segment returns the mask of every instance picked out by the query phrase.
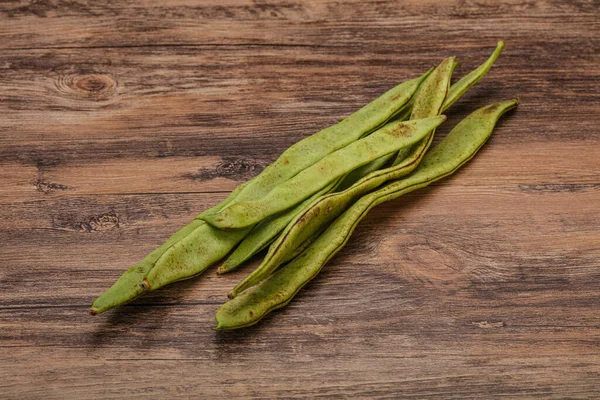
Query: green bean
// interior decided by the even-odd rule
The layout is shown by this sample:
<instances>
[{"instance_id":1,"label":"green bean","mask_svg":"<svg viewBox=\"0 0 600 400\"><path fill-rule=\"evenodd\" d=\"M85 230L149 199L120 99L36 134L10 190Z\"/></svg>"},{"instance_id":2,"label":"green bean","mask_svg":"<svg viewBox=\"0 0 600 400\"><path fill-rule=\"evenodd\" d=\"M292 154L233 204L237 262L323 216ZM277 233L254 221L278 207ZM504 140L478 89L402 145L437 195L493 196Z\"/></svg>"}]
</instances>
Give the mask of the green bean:
<instances>
[{"instance_id":1,"label":"green bean","mask_svg":"<svg viewBox=\"0 0 600 400\"><path fill-rule=\"evenodd\" d=\"M114 284L94 301L90 310L91 315L96 315L122 304L128 303L138 297L147 289L141 285L144 278L160 257L163 254L176 243L193 232L201 226L207 223L202 220L193 220L193 221L169 237L165 243L145 257L143 261L131 267L124 273L119 278ZM223 201L218 205L212 208L223 207L231 202L235 196L248 182L240 185Z\"/></svg>"},{"instance_id":2,"label":"green bean","mask_svg":"<svg viewBox=\"0 0 600 400\"><path fill-rule=\"evenodd\" d=\"M198 220L194 220L183 228L176 232L161 246L145 257L143 261L131 267L107 290L94 301L90 310L92 315L99 314L119 305L129 302L133 300L143 293L144 290L139 286L143 279L154 263L166 250L179 240L184 237L197 228L198 225L205 225L204 221Z\"/></svg>"},{"instance_id":3,"label":"green bean","mask_svg":"<svg viewBox=\"0 0 600 400\"><path fill-rule=\"evenodd\" d=\"M280 236L271 246L264 260L257 268L234 287L227 295L233 299L239 293L268 277L296 247L321 228L339 215L355 200L389 180L397 179L413 171L420 161L433 138L433 132L411 149L403 163L371 173L346 190L321 197L308 206L292 220ZM438 115L443 105L450 85L451 76L455 65L453 56L444 60L427 78L422 84L410 117Z\"/></svg>"},{"instance_id":4,"label":"green bean","mask_svg":"<svg viewBox=\"0 0 600 400\"><path fill-rule=\"evenodd\" d=\"M335 125L324 129L296 143L289 148L274 162L266 168L248 185L236 196L236 202L249 201L260 199L272 190L277 185L293 177L298 173L316 163L329 154L346 146L385 124L389 120L395 116L411 98L423 80L430 74L431 70L419 77L405 82L395 87ZM203 216L212 215L205 212Z\"/></svg>"},{"instance_id":5,"label":"green bean","mask_svg":"<svg viewBox=\"0 0 600 400\"><path fill-rule=\"evenodd\" d=\"M224 231L214 227L207 223L199 225L196 229L173 245L159 257L142 282L141 287L147 290L154 290L171 283L193 277L202 273L210 266L227 255L235 245L241 241L249 232L251 228L232 231Z\"/></svg>"},{"instance_id":6,"label":"green bean","mask_svg":"<svg viewBox=\"0 0 600 400\"><path fill-rule=\"evenodd\" d=\"M485 76L502 52L504 47L504 41L498 41L497 46L491 56L482 64L477 68L462 78L451 87L446 98L442 112L446 111L454 103L470 88L474 85L484 76Z\"/></svg>"},{"instance_id":7,"label":"green bean","mask_svg":"<svg viewBox=\"0 0 600 400\"><path fill-rule=\"evenodd\" d=\"M427 185L453 173L465 163L473 157L490 136L496 123L502 114L518 105L517 99L486 106L474 112L456 126L441 143L428 153L415 171L406 178L389 183L380 189L363 197L337 219L315 242L296 258L265 280L221 306L216 312L217 330L242 328L256 323L271 311L283 307L289 303L299 290L317 275L325 264L344 246L357 225L373 207L382 202L396 198L404 194Z\"/></svg>"},{"instance_id":8,"label":"green bean","mask_svg":"<svg viewBox=\"0 0 600 400\"><path fill-rule=\"evenodd\" d=\"M215 213L238 198L243 199L254 198L268 192L275 186L291 177L306 166L318 160L320 155L324 155L353 141L383 124L400 111L412 96L421 83L431 71L429 71L420 77L400 84L365 106L338 124L323 130L299 142L286 151L282 156L255 178L239 186L222 202L200 214L194 221L171 236L167 242L151 253L140 263L130 268L119 278L115 284L94 301L90 311L94 315L134 299L149 288L155 289L169 282L166 278L169 274L162 270L171 268L172 262L162 263L167 259L172 260L176 249L186 250L189 246L178 246L171 248L175 243L193 233L195 239L209 244L204 249L211 253L204 258L204 262L211 260L217 261L228 253L244 236L240 233L222 234L209 227L202 227L207 224L201 220L203 216ZM180 266L181 273L173 274L179 279L193 276L206 269L209 265ZM159 269L150 279L144 280L150 270L155 268L157 262ZM167 249L171 249L168 257L161 257ZM152 284L156 277L162 277ZM311 157L303 157L304 152ZM229 245L229 250L222 254Z\"/></svg>"},{"instance_id":9,"label":"green bean","mask_svg":"<svg viewBox=\"0 0 600 400\"><path fill-rule=\"evenodd\" d=\"M178 240L192 232L198 237L199 231L204 231L206 236L197 239L209 242L216 241L215 247L221 250L214 257L210 257L206 259L216 259L229 245L232 249L239 241L240 233L233 234L225 247L222 235L213 235L213 229L199 229L203 222L197 219L171 236L163 245L151 253L140 263L127 270L114 285L94 301L91 310L92 314L101 313L115 306L131 301L141 294L147 286L143 283L140 288L139 284L163 253L168 249ZM400 105L407 98L413 97L410 91L414 91L419 85L414 85L416 79L400 85L385 94L369 105L365 106L357 114L361 114L368 121L369 113L373 112L377 115L377 110L389 100L398 104L387 107L387 111L392 110L388 119L411 109L412 104ZM502 41L489 61L451 87L451 93L462 85L462 89L455 91L457 98L478 80L489 68L501 51ZM247 186L248 181L234 190L227 199L215 206L203 212L200 216L213 214L233 202L241 191ZM188 273L196 274L198 270L204 270L207 266L200 268L194 268ZM431 71L417 79L420 83ZM258 184L265 190L269 190L268 185ZM408 96L401 96L403 90L407 90ZM278 182L274 179L270 182L274 185ZM453 97L450 93L448 99Z\"/></svg>"},{"instance_id":10,"label":"green bean","mask_svg":"<svg viewBox=\"0 0 600 400\"><path fill-rule=\"evenodd\" d=\"M240 202L235 202L213 215L202 218L219 229L241 229L255 224L270 216L294 206L318 191L330 183L354 169L384 155L411 145L420 140L446 119L437 117L403 122L391 122L368 136L330 154L315 164L305 169L289 180L280 184L259 200Z\"/></svg>"}]
</instances>

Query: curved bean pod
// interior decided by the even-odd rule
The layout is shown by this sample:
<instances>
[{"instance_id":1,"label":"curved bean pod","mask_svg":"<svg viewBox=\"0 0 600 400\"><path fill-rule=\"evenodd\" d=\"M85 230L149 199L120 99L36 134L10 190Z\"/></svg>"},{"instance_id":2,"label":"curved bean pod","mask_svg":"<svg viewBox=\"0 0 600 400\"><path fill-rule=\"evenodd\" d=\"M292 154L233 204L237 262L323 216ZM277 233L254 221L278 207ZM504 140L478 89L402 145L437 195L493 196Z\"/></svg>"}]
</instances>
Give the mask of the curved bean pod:
<instances>
[{"instance_id":1,"label":"curved bean pod","mask_svg":"<svg viewBox=\"0 0 600 400\"><path fill-rule=\"evenodd\" d=\"M237 196L234 202L251 201L260 199L272 190L277 185L293 177L300 172L316 163L329 154L346 146L383 125L397 114L411 98L421 83L432 70L419 77L405 82L395 87L335 125L324 129L296 143L286 150L281 156L258 175ZM201 217L212 215L205 212Z\"/></svg>"},{"instance_id":2,"label":"curved bean pod","mask_svg":"<svg viewBox=\"0 0 600 400\"><path fill-rule=\"evenodd\" d=\"M356 168L384 155L389 154L418 142L444 121L445 117L440 116L403 122L391 122L363 139L358 140L332 153L287 181L280 184L259 200L240 202L235 202L213 215L202 217L210 224L221 229L241 229L255 224L270 216L294 206L321 189L336 179Z\"/></svg>"},{"instance_id":3,"label":"curved bean pod","mask_svg":"<svg viewBox=\"0 0 600 400\"><path fill-rule=\"evenodd\" d=\"M352 203L361 196L376 188L388 180L397 179L413 171L417 166L433 139L433 131L406 153L402 152L404 161L395 166L373 172L344 191L323 196L312 203L293 219L277 240L272 244L262 263L234 287L228 294L228 298L233 298L246 289L267 278L283 261L299 245L321 228L338 216ZM446 59L430 74L422 85L412 110L411 117L436 115L440 112L447 94L453 69L455 65L453 57Z\"/></svg>"},{"instance_id":4,"label":"curved bean pod","mask_svg":"<svg viewBox=\"0 0 600 400\"><path fill-rule=\"evenodd\" d=\"M337 253L346 243L360 220L376 205L427 185L453 173L475 155L491 134L496 123L502 114L518 105L518 100L510 100L481 108L470 115L456 126L443 141L424 157L423 161L411 176L389 183L382 188L365 196L358 201L342 215L308 248L296 258L265 280L221 306L216 312L217 330L235 329L253 325L270 312L288 304L298 291L318 274L327 261Z\"/></svg>"},{"instance_id":5,"label":"curved bean pod","mask_svg":"<svg viewBox=\"0 0 600 400\"><path fill-rule=\"evenodd\" d=\"M446 111L454 103L470 88L477 83L480 79L484 77L501 54L504 47L504 41L498 41L496 48L487 60L477 68L462 78L451 87L446 98L442 112Z\"/></svg>"},{"instance_id":6,"label":"curved bean pod","mask_svg":"<svg viewBox=\"0 0 600 400\"><path fill-rule=\"evenodd\" d=\"M93 303L90 309L91 315L97 315L117 306L130 302L140 296L146 289L142 284L144 279L155 263L164 253L176 243L190 234L206 223L205 221L195 219L183 228L174 233L164 244L150 253L139 263L131 267L124 273L119 278L112 286L98 297ZM213 208L223 207L231 202L237 193L243 189L248 182L239 185L223 202Z\"/></svg>"},{"instance_id":7,"label":"curved bean pod","mask_svg":"<svg viewBox=\"0 0 600 400\"><path fill-rule=\"evenodd\" d=\"M194 220L183 228L176 232L161 246L153 251L145 257L143 261L131 267L124 273L119 278L113 285L96 299L91 306L90 313L96 315L122 304L132 301L144 292L144 289L139 286L148 272L152 267L157 259L169 248L178 241L193 231L200 225L206 224L200 220Z\"/></svg>"}]
</instances>

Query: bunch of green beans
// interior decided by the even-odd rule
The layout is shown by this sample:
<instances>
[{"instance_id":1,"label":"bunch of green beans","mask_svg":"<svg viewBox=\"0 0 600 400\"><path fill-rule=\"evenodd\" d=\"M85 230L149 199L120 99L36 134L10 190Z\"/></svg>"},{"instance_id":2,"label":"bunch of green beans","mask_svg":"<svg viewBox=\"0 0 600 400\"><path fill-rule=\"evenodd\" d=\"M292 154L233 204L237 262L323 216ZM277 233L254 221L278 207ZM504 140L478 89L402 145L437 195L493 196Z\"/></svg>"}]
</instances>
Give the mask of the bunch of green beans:
<instances>
[{"instance_id":1,"label":"bunch of green beans","mask_svg":"<svg viewBox=\"0 0 600 400\"><path fill-rule=\"evenodd\" d=\"M173 282L198 275L231 253L218 269L219 274L229 273L271 244L263 262L228 293L229 300L216 313L217 329L236 329L254 324L271 311L286 305L305 284L315 277L328 260L343 247L360 220L376 205L427 185L453 173L472 157L490 136L500 116L518 105L518 100L503 101L478 109L462 121L433 149L429 151L437 127L447 119L443 113L487 73L502 51L505 43L499 42L494 52L484 63L451 86L452 73L458 64L451 56L421 76L398 85L337 124L304 139L292 146L260 174L237 188L221 203L203 212L189 224L172 235L165 243L123 274L114 285L94 301L90 312L95 315L130 301L147 291L156 289Z\"/></svg>"}]
</instances>

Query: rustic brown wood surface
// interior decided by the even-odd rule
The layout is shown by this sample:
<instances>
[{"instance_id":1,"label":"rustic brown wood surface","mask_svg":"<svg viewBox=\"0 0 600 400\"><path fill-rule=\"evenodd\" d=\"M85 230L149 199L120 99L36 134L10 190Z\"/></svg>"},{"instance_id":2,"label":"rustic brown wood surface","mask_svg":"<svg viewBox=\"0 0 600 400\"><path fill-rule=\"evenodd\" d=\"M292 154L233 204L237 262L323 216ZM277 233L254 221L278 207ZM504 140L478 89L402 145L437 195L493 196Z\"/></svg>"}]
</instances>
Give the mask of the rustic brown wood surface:
<instances>
[{"instance_id":1,"label":"rustic brown wood surface","mask_svg":"<svg viewBox=\"0 0 600 400\"><path fill-rule=\"evenodd\" d=\"M333 1L82 1L0 1L0 398L97 398L130 397L261 398L349 397L478 399L496 395L520 398L600 398L600 4L596 1L489 0ZM123 307L92 318L88 313L89 304L123 272L208 206L214 205L239 183L255 175L289 145L347 115L387 89L453 54L464 64L456 73L460 76L487 58L499 38L506 41L505 52L485 79L456 104L439 136L472 110L492 102L520 96L520 109L506 116L479 155L455 176L372 210L348 244L285 310L274 313L257 326L236 332L213 332L215 311L229 289L251 269L220 277L211 269L202 277L163 288Z\"/></svg>"}]
</instances>

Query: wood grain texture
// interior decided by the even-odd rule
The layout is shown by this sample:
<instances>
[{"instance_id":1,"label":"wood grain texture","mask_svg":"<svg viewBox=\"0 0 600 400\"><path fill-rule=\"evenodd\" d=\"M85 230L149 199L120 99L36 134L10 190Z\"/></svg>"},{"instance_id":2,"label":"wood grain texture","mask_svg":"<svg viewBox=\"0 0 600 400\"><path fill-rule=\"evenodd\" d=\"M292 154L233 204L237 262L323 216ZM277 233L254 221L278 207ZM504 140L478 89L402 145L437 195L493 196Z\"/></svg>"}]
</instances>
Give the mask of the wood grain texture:
<instances>
[{"instance_id":1,"label":"wood grain texture","mask_svg":"<svg viewBox=\"0 0 600 400\"><path fill-rule=\"evenodd\" d=\"M477 399L503 395L512 398L599 398L600 394L600 24L598 1L463 0L310 2L288 1L15 1L0 2L0 371L0 398L295 398L320 397ZM348 114L400 81L417 76L446 56L455 55L464 64L456 73L461 76L486 58L499 38L506 40L506 50L486 78L454 106L438 138L476 107L520 95L520 109L506 116L479 155L455 176L374 209L358 228L350 242L287 308L270 316L259 325L239 332L213 332L215 310L251 266L218 278L212 268L201 278L172 285L94 319L87 314L90 302L120 275L201 211L220 201L239 183L257 174L289 145Z\"/></svg>"}]
</instances>

